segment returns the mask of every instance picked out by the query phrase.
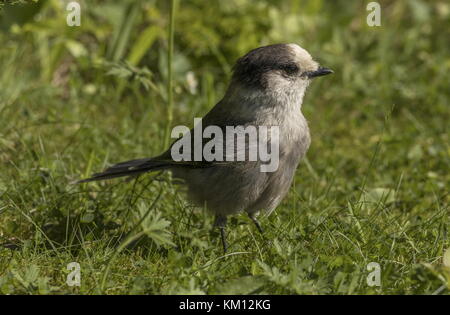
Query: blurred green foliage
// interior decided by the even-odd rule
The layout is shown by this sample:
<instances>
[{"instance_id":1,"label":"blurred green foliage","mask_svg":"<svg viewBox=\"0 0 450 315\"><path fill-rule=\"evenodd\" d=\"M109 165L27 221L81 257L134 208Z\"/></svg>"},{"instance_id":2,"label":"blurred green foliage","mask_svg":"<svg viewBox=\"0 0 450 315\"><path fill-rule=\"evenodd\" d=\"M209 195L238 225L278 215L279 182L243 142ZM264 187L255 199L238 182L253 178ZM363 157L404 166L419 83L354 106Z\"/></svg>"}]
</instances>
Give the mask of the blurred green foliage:
<instances>
[{"instance_id":1,"label":"blurred green foliage","mask_svg":"<svg viewBox=\"0 0 450 315\"><path fill-rule=\"evenodd\" d=\"M204 114L223 96L235 59L254 47L279 42L298 42L322 63L336 71L334 75L314 82L308 92L303 110L312 130L313 142L307 159L301 166L290 194L272 217L262 222L268 227L265 240L255 235L243 217L232 220L229 236L235 255L222 257L217 237L208 233L213 219L202 211L194 210L179 196L178 189L155 174L129 183L98 183L87 186L74 186L69 183L116 161L161 153L167 117L167 62L169 1L94 0L81 2L81 26L67 26L67 1L52 0L0 1L0 258L0 293L97 293L107 263L111 267L105 293L368 293L433 293L442 285L449 287L450 271L440 263L448 242L450 167L449 127L450 113L450 4L443 0L379 1L382 8L381 27L369 27L366 23L368 1L284 0L179 1L175 24L174 87L174 124L192 124L192 119ZM83 264L83 287L71 289L65 285L65 264L75 260ZM366 264L373 260L382 264L382 288L370 288L365 284ZM146 235L121 252L115 250L137 227ZM144 209L157 211L139 225Z\"/></svg>"}]
</instances>

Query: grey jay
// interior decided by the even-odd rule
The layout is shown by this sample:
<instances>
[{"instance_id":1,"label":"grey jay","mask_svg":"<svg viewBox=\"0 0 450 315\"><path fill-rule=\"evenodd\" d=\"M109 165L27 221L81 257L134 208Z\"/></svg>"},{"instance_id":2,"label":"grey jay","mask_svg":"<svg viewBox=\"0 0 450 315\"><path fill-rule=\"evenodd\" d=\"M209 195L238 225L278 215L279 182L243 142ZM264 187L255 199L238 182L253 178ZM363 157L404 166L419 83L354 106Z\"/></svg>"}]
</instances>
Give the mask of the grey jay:
<instances>
[{"instance_id":1,"label":"grey jay","mask_svg":"<svg viewBox=\"0 0 450 315\"><path fill-rule=\"evenodd\" d=\"M135 176L149 171L170 170L174 178L182 180L186 186L189 199L199 206L206 206L216 217L215 226L219 227L224 251L227 250L225 231L227 216L245 211L262 234L262 229L256 218L260 214L270 214L282 200L288 191L299 163L307 151L311 141L307 122L301 111L302 101L307 88L313 78L330 74L332 70L320 66L306 50L295 44L275 44L254 49L239 59L234 66L232 78L225 95L202 119L202 127L215 126L222 128L229 126L278 126L279 132L278 138L279 158L278 168L271 172L261 172L261 160L252 161L220 162L202 160L198 161L174 161L170 149L156 157L131 160L113 165L102 172L79 182L85 182L108 179L125 176ZM268 139L269 142L276 139Z\"/></svg>"}]
</instances>

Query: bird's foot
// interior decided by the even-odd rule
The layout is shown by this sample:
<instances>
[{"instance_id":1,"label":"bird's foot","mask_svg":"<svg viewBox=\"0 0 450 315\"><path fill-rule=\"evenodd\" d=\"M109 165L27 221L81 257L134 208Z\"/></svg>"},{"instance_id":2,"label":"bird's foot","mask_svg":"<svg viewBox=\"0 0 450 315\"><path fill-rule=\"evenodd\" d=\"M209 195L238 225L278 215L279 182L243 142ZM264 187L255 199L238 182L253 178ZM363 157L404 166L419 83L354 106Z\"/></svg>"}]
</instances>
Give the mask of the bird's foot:
<instances>
[{"instance_id":1,"label":"bird's foot","mask_svg":"<svg viewBox=\"0 0 450 315\"><path fill-rule=\"evenodd\" d=\"M264 233L264 232L259 222L256 217L256 214L254 213L248 213L248 217L252 220L255 225L262 236Z\"/></svg>"},{"instance_id":2,"label":"bird's foot","mask_svg":"<svg viewBox=\"0 0 450 315\"><path fill-rule=\"evenodd\" d=\"M221 236L221 241L223 246L223 250L225 254L226 253L228 248L228 245L226 239L226 231L225 231L227 220L226 216L222 216L218 215L216 218L214 225L214 226L219 228Z\"/></svg>"}]
</instances>

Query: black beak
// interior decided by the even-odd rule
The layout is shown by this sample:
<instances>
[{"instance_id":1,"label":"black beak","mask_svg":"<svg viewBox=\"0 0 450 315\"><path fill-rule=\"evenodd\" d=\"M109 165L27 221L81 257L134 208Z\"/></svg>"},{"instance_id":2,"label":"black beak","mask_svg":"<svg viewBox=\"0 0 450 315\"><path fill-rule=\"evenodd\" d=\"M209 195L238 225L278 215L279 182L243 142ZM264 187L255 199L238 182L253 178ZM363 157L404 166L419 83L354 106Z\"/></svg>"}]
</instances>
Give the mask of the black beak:
<instances>
[{"instance_id":1,"label":"black beak","mask_svg":"<svg viewBox=\"0 0 450 315\"><path fill-rule=\"evenodd\" d=\"M326 75L333 73L333 71L331 69L323 67L319 67L316 71L312 71L307 73L308 78L313 78Z\"/></svg>"}]
</instances>

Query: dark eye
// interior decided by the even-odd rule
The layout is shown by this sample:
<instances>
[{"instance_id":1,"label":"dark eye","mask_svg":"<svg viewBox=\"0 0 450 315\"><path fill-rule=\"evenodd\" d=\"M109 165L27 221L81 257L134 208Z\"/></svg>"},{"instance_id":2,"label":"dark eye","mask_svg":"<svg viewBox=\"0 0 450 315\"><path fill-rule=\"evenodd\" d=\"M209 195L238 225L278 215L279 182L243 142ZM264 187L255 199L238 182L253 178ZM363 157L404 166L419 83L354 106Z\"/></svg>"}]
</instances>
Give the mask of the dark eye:
<instances>
[{"instance_id":1,"label":"dark eye","mask_svg":"<svg viewBox=\"0 0 450 315\"><path fill-rule=\"evenodd\" d=\"M291 75L297 73L298 71L299 70L297 65L293 64L286 64L281 67L281 69L287 73L289 75Z\"/></svg>"}]
</instances>

